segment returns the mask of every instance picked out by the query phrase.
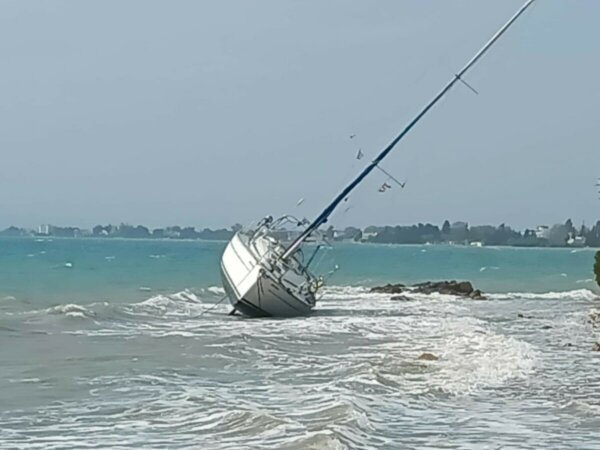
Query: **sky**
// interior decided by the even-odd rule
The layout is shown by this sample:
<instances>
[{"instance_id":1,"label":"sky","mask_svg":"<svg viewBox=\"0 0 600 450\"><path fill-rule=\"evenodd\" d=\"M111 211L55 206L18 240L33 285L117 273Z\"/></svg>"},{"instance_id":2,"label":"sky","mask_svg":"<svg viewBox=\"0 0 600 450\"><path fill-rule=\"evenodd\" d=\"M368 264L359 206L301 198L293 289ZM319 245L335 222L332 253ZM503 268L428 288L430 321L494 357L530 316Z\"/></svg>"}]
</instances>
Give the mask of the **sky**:
<instances>
[{"instance_id":1,"label":"sky","mask_svg":"<svg viewBox=\"0 0 600 450\"><path fill-rule=\"evenodd\" d=\"M1 0L0 11L0 229L10 225L33 227L43 223L89 227L99 223L139 223L154 227L178 224L200 227L225 227L284 212L311 219L358 173L367 159L375 156L521 5L523 0L259 0L169 1L139 0L41 1ZM600 203L595 183L600 174L600 27L599 0L539 0L465 77L479 96L460 84L402 141L382 166L396 178L407 181L405 189L394 186L384 194L377 191L387 176L373 172L332 219L334 225L403 224L465 220L472 224L509 224L519 228L566 221L593 223L600 218ZM359 147L366 157L356 160Z\"/></svg>"}]
</instances>

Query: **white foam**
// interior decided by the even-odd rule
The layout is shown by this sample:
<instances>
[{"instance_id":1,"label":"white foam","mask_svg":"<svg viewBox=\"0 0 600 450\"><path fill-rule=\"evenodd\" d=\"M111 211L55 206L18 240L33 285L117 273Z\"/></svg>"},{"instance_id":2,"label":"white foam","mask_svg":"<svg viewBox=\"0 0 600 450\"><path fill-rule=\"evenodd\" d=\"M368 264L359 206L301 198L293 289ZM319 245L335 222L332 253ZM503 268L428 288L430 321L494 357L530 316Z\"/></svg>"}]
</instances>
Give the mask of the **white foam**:
<instances>
[{"instance_id":1,"label":"white foam","mask_svg":"<svg viewBox=\"0 0 600 450\"><path fill-rule=\"evenodd\" d=\"M74 312L69 312L65 314L68 317L75 318L79 318L84 319L89 317L84 313L82 312L72 311Z\"/></svg>"},{"instance_id":2,"label":"white foam","mask_svg":"<svg viewBox=\"0 0 600 450\"><path fill-rule=\"evenodd\" d=\"M358 286L342 286L330 285L322 288L320 292L324 299L355 299L367 296L371 298L389 298L388 294L371 293L369 288Z\"/></svg>"},{"instance_id":3,"label":"white foam","mask_svg":"<svg viewBox=\"0 0 600 450\"><path fill-rule=\"evenodd\" d=\"M133 305L148 306L162 308L172 303L172 299L167 296L163 295L156 295Z\"/></svg>"},{"instance_id":4,"label":"white foam","mask_svg":"<svg viewBox=\"0 0 600 450\"><path fill-rule=\"evenodd\" d=\"M597 300L599 296L589 289L576 289L578 290L562 291L541 293L523 292L512 292L504 294L490 294L489 298L498 300L531 299L567 300Z\"/></svg>"},{"instance_id":5,"label":"white foam","mask_svg":"<svg viewBox=\"0 0 600 450\"><path fill-rule=\"evenodd\" d=\"M282 450L291 449L324 450L346 450L349 448L334 436L332 431L326 430L306 433L304 435L297 438L291 439L286 443L278 447Z\"/></svg>"},{"instance_id":6,"label":"white foam","mask_svg":"<svg viewBox=\"0 0 600 450\"><path fill-rule=\"evenodd\" d=\"M590 414L591 416L598 417L600 414L600 405L594 404L588 401L578 400L573 400L566 406L571 406L577 409L586 414Z\"/></svg>"},{"instance_id":7,"label":"white foam","mask_svg":"<svg viewBox=\"0 0 600 450\"><path fill-rule=\"evenodd\" d=\"M525 342L514 338L496 334L482 328L474 328L470 330L457 330L444 341L444 346L439 352L440 358L439 362L440 371L431 375L431 384L444 391L454 394L468 394L482 388L501 386L509 380L518 378L524 379L533 373L537 359L537 353L531 345Z\"/></svg>"},{"instance_id":8,"label":"white foam","mask_svg":"<svg viewBox=\"0 0 600 450\"><path fill-rule=\"evenodd\" d=\"M178 300L185 302L199 303L201 300L196 294L188 290L186 290L173 294L169 296L171 299Z\"/></svg>"},{"instance_id":9,"label":"white foam","mask_svg":"<svg viewBox=\"0 0 600 450\"><path fill-rule=\"evenodd\" d=\"M207 291L216 295L221 295L225 294L225 291L223 287L215 286L211 286L207 288Z\"/></svg>"},{"instance_id":10,"label":"white foam","mask_svg":"<svg viewBox=\"0 0 600 450\"><path fill-rule=\"evenodd\" d=\"M92 310L86 308L86 307L76 304L66 304L62 305L58 305L44 310L49 314L53 314L64 315L68 317L79 318L92 318L96 316L96 313Z\"/></svg>"},{"instance_id":11,"label":"white foam","mask_svg":"<svg viewBox=\"0 0 600 450\"><path fill-rule=\"evenodd\" d=\"M27 378L11 379L7 380L11 383L40 383L42 380L39 378L34 377L32 378Z\"/></svg>"},{"instance_id":12,"label":"white foam","mask_svg":"<svg viewBox=\"0 0 600 450\"><path fill-rule=\"evenodd\" d=\"M176 317L187 316L187 317L195 315L204 308L202 300L197 297L194 293L188 290L169 295L156 295L138 303L131 304L126 307L129 311L135 314L148 314L156 316L169 316Z\"/></svg>"}]
</instances>

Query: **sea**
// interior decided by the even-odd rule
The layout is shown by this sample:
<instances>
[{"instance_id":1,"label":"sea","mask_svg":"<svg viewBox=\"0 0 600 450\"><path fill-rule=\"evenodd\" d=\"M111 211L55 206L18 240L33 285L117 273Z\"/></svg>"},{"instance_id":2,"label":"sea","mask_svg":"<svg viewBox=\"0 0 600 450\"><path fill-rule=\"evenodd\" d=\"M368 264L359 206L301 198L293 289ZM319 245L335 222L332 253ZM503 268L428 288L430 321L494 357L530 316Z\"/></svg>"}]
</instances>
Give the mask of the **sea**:
<instances>
[{"instance_id":1,"label":"sea","mask_svg":"<svg viewBox=\"0 0 600 450\"><path fill-rule=\"evenodd\" d=\"M594 250L437 246L402 246L340 243L326 253L338 268L326 273L327 282L312 316L288 319L253 319L228 315L230 308L220 284L219 263L225 242L157 240L0 238L0 449L600 449L600 353L592 350L600 335L589 316L600 307L599 290L592 278ZM463 299L446 295L407 294L402 300L368 292L374 285L453 279L470 281L487 295L487 300ZM419 359L424 352L436 356L428 360Z\"/></svg>"}]
</instances>

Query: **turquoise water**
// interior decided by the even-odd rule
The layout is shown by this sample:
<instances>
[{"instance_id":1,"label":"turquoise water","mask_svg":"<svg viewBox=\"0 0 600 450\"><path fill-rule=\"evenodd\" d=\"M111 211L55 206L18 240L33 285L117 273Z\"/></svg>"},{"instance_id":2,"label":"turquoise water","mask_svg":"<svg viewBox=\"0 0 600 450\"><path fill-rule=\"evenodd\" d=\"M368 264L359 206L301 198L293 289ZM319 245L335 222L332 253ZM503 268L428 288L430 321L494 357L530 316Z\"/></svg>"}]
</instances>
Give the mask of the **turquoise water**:
<instances>
[{"instance_id":1,"label":"turquoise water","mask_svg":"<svg viewBox=\"0 0 600 450\"><path fill-rule=\"evenodd\" d=\"M600 325L590 322L590 314L600 310L600 301L591 275L594 251L559 249L467 248L444 246L393 246L338 244L324 262L339 264L312 316L292 319L248 319L230 315L226 302L205 313L224 294L219 284L218 262L225 242L64 239L45 240L0 238L0 449L142 448L237 449L558 448L600 448L599 353L591 350L600 339ZM367 292L370 286L390 282L414 282L435 279L467 279L486 292L489 300L477 301L449 296L408 293L403 301ZM420 361L423 351L437 355L436 361Z\"/></svg>"},{"instance_id":2,"label":"turquoise water","mask_svg":"<svg viewBox=\"0 0 600 450\"><path fill-rule=\"evenodd\" d=\"M186 289L197 290L221 284L217 265L225 243L218 242L152 240L49 239L44 240L5 238L0 240L0 296L13 296L23 300L44 304L60 301L90 301L106 299L125 301L147 298L147 292L172 293ZM594 287L592 280L593 250L493 248L471 248L444 246L405 246L338 244L326 261L334 260L340 267L328 282L334 285L369 286L390 282L413 282L442 279L469 279L478 287L487 292L544 292Z\"/></svg>"}]
</instances>

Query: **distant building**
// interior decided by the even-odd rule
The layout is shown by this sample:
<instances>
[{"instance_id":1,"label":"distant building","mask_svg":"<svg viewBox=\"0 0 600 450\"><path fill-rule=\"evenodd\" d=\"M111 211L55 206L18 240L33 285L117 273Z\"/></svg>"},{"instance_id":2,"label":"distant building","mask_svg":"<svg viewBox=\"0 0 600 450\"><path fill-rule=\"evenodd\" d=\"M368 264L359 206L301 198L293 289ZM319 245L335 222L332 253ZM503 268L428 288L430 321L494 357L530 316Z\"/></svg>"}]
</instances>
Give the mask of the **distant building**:
<instances>
[{"instance_id":1,"label":"distant building","mask_svg":"<svg viewBox=\"0 0 600 450\"><path fill-rule=\"evenodd\" d=\"M577 247L584 247L586 244L586 238L583 236L575 236L571 234L570 233L566 243L567 243L568 246Z\"/></svg>"},{"instance_id":2,"label":"distant building","mask_svg":"<svg viewBox=\"0 0 600 450\"><path fill-rule=\"evenodd\" d=\"M364 231L362 234L362 240L364 241L368 241L373 238L377 236L380 233L377 231Z\"/></svg>"},{"instance_id":3,"label":"distant building","mask_svg":"<svg viewBox=\"0 0 600 450\"><path fill-rule=\"evenodd\" d=\"M535 236L539 239L549 239L550 233L550 228L545 225L541 225L536 228L535 232Z\"/></svg>"},{"instance_id":4,"label":"distant building","mask_svg":"<svg viewBox=\"0 0 600 450\"><path fill-rule=\"evenodd\" d=\"M333 233L333 240L336 241L343 241L345 238L345 232L342 230L334 230Z\"/></svg>"},{"instance_id":5,"label":"distant building","mask_svg":"<svg viewBox=\"0 0 600 450\"><path fill-rule=\"evenodd\" d=\"M164 231L164 237L169 238L179 238L180 236L180 229L178 229L174 227L167 227Z\"/></svg>"},{"instance_id":6,"label":"distant building","mask_svg":"<svg viewBox=\"0 0 600 450\"><path fill-rule=\"evenodd\" d=\"M52 226L47 224L43 224L43 225L38 226L38 234L43 235L50 235L51 233Z\"/></svg>"}]
</instances>

